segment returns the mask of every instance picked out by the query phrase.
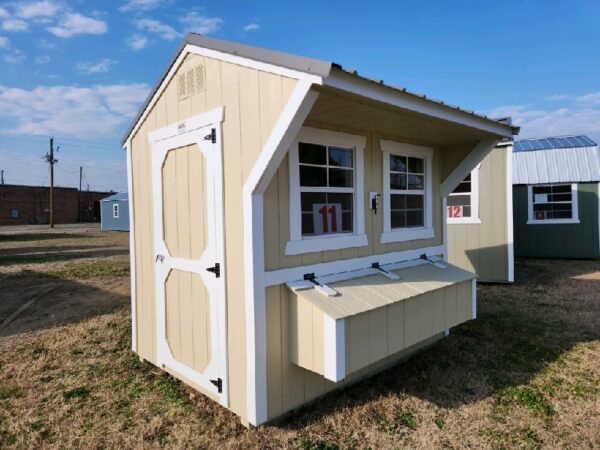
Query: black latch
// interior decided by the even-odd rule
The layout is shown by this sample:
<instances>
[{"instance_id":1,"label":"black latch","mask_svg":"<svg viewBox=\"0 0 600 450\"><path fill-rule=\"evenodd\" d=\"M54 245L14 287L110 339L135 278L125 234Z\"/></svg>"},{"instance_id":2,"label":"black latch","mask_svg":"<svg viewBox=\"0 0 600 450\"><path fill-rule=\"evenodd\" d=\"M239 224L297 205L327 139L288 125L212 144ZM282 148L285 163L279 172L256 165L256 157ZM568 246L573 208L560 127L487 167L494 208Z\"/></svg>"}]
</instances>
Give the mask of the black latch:
<instances>
[{"instance_id":1,"label":"black latch","mask_svg":"<svg viewBox=\"0 0 600 450\"><path fill-rule=\"evenodd\" d=\"M210 382L217 387L218 391L218 393L222 393L222 379L220 378L215 379L217 380L212 380L211 378Z\"/></svg>"},{"instance_id":2,"label":"black latch","mask_svg":"<svg viewBox=\"0 0 600 450\"><path fill-rule=\"evenodd\" d=\"M220 265L221 264L217 263L212 267L210 267L206 269L207 271L215 274L216 278L219 278L220 276Z\"/></svg>"},{"instance_id":3,"label":"black latch","mask_svg":"<svg viewBox=\"0 0 600 450\"><path fill-rule=\"evenodd\" d=\"M206 135L204 138L204 140L209 140L213 143L216 143L216 129L214 128L212 128L210 134Z\"/></svg>"},{"instance_id":4,"label":"black latch","mask_svg":"<svg viewBox=\"0 0 600 450\"><path fill-rule=\"evenodd\" d=\"M371 266L371 268L378 269L380 268L380 266L379 262L373 262Z\"/></svg>"}]
</instances>

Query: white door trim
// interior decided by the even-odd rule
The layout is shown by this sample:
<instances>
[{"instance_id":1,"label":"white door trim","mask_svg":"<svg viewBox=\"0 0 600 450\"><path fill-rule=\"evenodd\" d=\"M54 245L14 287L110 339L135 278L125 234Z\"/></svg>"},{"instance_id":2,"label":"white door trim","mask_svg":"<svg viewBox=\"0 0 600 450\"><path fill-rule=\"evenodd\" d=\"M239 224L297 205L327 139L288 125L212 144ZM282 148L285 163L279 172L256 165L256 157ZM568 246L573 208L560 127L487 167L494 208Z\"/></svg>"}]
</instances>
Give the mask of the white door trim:
<instances>
[{"instance_id":1,"label":"white door trim","mask_svg":"<svg viewBox=\"0 0 600 450\"><path fill-rule=\"evenodd\" d=\"M223 217L223 187L221 118L222 120L222 107L189 119L185 122L194 127L178 127L168 126L156 131L149 136L152 152L152 165L154 212L154 235L156 258L155 282L156 292L156 323L157 365L166 366L216 396L223 406L229 406L227 362L226 310ZM172 257L163 239L163 225L162 168L168 151L196 143L206 162L205 180L207 193L206 208L213 220L208 221L209 243L199 260L189 260ZM197 371L174 358L167 343L165 315L165 281L171 269L177 269L198 274L210 293L211 351L211 360L203 372ZM219 261L221 271L219 279L212 273L205 271ZM222 392L209 380L218 378L222 379ZM206 139L214 128L216 144ZM179 134L173 135L173 129L181 130Z\"/></svg>"},{"instance_id":2,"label":"white door trim","mask_svg":"<svg viewBox=\"0 0 600 450\"><path fill-rule=\"evenodd\" d=\"M132 322L131 333L131 347L133 352L137 352L137 308L136 285L136 259L135 232L134 209L133 180L133 171L131 149L131 142L129 139L125 146L127 161L128 193L129 222L130 266L130 286L131 308L131 318Z\"/></svg>"}]
</instances>

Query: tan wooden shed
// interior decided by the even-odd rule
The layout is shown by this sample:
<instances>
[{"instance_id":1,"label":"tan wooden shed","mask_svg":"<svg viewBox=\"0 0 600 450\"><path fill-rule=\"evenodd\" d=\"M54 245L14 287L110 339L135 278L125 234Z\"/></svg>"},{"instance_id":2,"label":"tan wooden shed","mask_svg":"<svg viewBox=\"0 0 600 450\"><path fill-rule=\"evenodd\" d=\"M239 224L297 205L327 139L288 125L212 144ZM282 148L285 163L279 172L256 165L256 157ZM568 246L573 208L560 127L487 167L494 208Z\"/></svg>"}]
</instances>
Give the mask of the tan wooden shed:
<instances>
[{"instance_id":1,"label":"tan wooden shed","mask_svg":"<svg viewBox=\"0 0 600 450\"><path fill-rule=\"evenodd\" d=\"M131 228L133 351L238 414L244 424L260 425L341 386L377 372L444 336L453 326L476 317L475 274L447 263L446 195L504 138L510 138L515 130L512 126L346 71L341 65L190 34L186 37L122 140L128 156Z\"/></svg>"}]
</instances>

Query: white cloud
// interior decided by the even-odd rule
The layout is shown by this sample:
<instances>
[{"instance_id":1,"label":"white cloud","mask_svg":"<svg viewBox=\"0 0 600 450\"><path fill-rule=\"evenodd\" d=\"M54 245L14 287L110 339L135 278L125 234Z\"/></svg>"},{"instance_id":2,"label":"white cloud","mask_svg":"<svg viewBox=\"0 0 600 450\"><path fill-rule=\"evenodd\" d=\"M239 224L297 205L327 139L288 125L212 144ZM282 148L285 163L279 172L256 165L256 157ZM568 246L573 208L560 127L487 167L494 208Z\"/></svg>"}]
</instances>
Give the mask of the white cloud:
<instances>
[{"instance_id":1,"label":"white cloud","mask_svg":"<svg viewBox=\"0 0 600 450\"><path fill-rule=\"evenodd\" d=\"M6 31L12 32L16 32L25 31L28 29L28 25L25 21L18 19L11 18L7 18L2 21L2 29Z\"/></svg>"},{"instance_id":2,"label":"white cloud","mask_svg":"<svg viewBox=\"0 0 600 450\"><path fill-rule=\"evenodd\" d=\"M246 25L243 28L244 31L253 31L258 30L260 29L260 25L257 23L250 23Z\"/></svg>"},{"instance_id":3,"label":"white cloud","mask_svg":"<svg viewBox=\"0 0 600 450\"><path fill-rule=\"evenodd\" d=\"M48 31L58 37L67 38L80 34L87 34L98 35L106 33L107 29L107 24L103 21L77 13L67 13L61 20L58 25L47 28Z\"/></svg>"},{"instance_id":4,"label":"white cloud","mask_svg":"<svg viewBox=\"0 0 600 450\"><path fill-rule=\"evenodd\" d=\"M19 64L24 61L26 57L24 52L18 49L13 49L10 53L6 54L2 57L3 61L9 64Z\"/></svg>"},{"instance_id":5,"label":"white cloud","mask_svg":"<svg viewBox=\"0 0 600 450\"><path fill-rule=\"evenodd\" d=\"M191 12L180 18L179 19L187 32L193 32L203 34L211 34L218 31L223 22L222 18L204 16L196 12Z\"/></svg>"},{"instance_id":6,"label":"white cloud","mask_svg":"<svg viewBox=\"0 0 600 450\"><path fill-rule=\"evenodd\" d=\"M538 137L577 134L584 134L600 138L600 106L572 103L556 109L549 109L537 108L531 105L510 105L497 108L487 114L492 117L512 117L514 125L522 127L519 137Z\"/></svg>"},{"instance_id":7,"label":"white cloud","mask_svg":"<svg viewBox=\"0 0 600 450\"><path fill-rule=\"evenodd\" d=\"M117 61L108 58L104 58L99 61L95 62L81 62L77 64L77 69L80 73L88 75L98 73L105 73L109 71L113 65L117 64Z\"/></svg>"},{"instance_id":8,"label":"white cloud","mask_svg":"<svg viewBox=\"0 0 600 450\"><path fill-rule=\"evenodd\" d=\"M9 16L9 14L5 8L0 7L0 18L8 18Z\"/></svg>"},{"instance_id":9,"label":"white cloud","mask_svg":"<svg viewBox=\"0 0 600 450\"><path fill-rule=\"evenodd\" d=\"M105 137L113 135L124 128L148 93L150 86L144 83L134 83L132 84L98 85L89 87L80 87L59 85L51 86L39 86L30 90L0 86L0 115L15 122L6 132L36 135L58 135L85 138Z\"/></svg>"},{"instance_id":10,"label":"white cloud","mask_svg":"<svg viewBox=\"0 0 600 450\"><path fill-rule=\"evenodd\" d=\"M128 46L133 50L140 50L146 47L148 41L146 37L142 35L137 34L128 38L127 41Z\"/></svg>"},{"instance_id":11,"label":"white cloud","mask_svg":"<svg viewBox=\"0 0 600 450\"><path fill-rule=\"evenodd\" d=\"M123 12L138 11L147 11L155 9L171 2L171 0L128 0L118 9Z\"/></svg>"},{"instance_id":12,"label":"white cloud","mask_svg":"<svg viewBox=\"0 0 600 450\"><path fill-rule=\"evenodd\" d=\"M37 1L33 1L17 4L15 7L15 15L23 19L28 19L47 18L52 17L57 14L60 9L61 9L59 5L49 0L41 0Z\"/></svg>"},{"instance_id":13,"label":"white cloud","mask_svg":"<svg viewBox=\"0 0 600 450\"><path fill-rule=\"evenodd\" d=\"M151 19L139 19L134 21L134 24L138 29L150 32L156 34L163 39L171 41L179 37L181 35L174 28L157 20Z\"/></svg>"},{"instance_id":14,"label":"white cloud","mask_svg":"<svg viewBox=\"0 0 600 450\"><path fill-rule=\"evenodd\" d=\"M5 37L1 36L0 37L0 49L5 49L9 47L10 43L9 39Z\"/></svg>"},{"instance_id":15,"label":"white cloud","mask_svg":"<svg viewBox=\"0 0 600 450\"><path fill-rule=\"evenodd\" d=\"M595 93L591 93L577 97L577 101L585 104L596 105L600 105L600 92L593 92Z\"/></svg>"},{"instance_id":16,"label":"white cloud","mask_svg":"<svg viewBox=\"0 0 600 450\"><path fill-rule=\"evenodd\" d=\"M41 65L49 63L51 58L49 56L45 55L40 55L42 56L37 56L34 60L36 63Z\"/></svg>"},{"instance_id":17,"label":"white cloud","mask_svg":"<svg viewBox=\"0 0 600 450\"><path fill-rule=\"evenodd\" d=\"M547 100L554 101L566 100L566 99L570 98L570 96L566 94L556 94L548 97L547 96Z\"/></svg>"}]
</instances>

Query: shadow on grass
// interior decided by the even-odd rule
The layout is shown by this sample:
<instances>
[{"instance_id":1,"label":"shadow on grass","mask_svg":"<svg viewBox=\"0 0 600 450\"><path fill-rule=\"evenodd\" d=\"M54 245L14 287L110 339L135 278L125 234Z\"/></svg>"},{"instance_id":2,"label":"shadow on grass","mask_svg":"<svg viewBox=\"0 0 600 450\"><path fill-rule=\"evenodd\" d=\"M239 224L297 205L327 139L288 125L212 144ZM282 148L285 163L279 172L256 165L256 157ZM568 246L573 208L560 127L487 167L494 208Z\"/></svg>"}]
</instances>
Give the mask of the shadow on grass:
<instances>
[{"instance_id":1,"label":"shadow on grass","mask_svg":"<svg viewBox=\"0 0 600 450\"><path fill-rule=\"evenodd\" d=\"M46 240L69 239L89 238L89 235L84 234L72 233L49 233L26 233L4 234L0 234L0 242L16 242L39 241Z\"/></svg>"},{"instance_id":2,"label":"shadow on grass","mask_svg":"<svg viewBox=\"0 0 600 450\"><path fill-rule=\"evenodd\" d=\"M49 263L48 262L68 261L76 259L87 258L106 257L124 255L130 254L127 249L106 249L104 245L104 250L96 250L82 251L67 253L60 251L51 251L41 254L17 255L12 255L0 256L0 266L6 266L16 264Z\"/></svg>"},{"instance_id":3,"label":"shadow on grass","mask_svg":"<svg viewBox=\"0 0 600 450\"><path fill-rule=\"evenodd\" d=\"M484 285L478 287L478 318L452 329L450 336L395 367L352 386L333 392L306 406L279 422L280 427L298 430L333 413L349 408L354 408L391 397L415 396L439 407L452 409L484 399L492 395L513 397L519 402L546 415L552 415L554 411L541 394L528 388L517 387L530 381L551 363L558 361L578 343L600 339L600 301L594 300L600 290L600 279L577 279L573 277L600 271L600 261L559 261L519 260L516 267L517 281L514 285Z\"/></svg>"}]
</instances>

